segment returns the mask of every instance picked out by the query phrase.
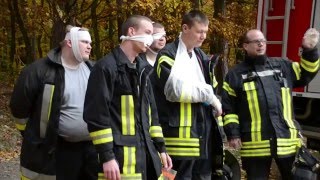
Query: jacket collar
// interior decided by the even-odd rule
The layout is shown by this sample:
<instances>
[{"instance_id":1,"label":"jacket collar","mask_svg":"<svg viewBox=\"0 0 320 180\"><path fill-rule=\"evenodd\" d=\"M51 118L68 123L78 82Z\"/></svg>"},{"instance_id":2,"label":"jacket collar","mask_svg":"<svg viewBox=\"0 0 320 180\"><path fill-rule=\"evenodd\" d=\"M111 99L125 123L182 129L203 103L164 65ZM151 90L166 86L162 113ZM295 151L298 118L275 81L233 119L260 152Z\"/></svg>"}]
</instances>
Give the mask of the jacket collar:
<instances>
[{"instance_id":1,"label":"jacket collar","mask_svg":"<svg viewBox=\"0 0 320 180\"><path fill-rule=\"evenodd\" d=\"M57 47L49 51L49 54L48 52L47 56L51 62L52 61L54 63L61 65L62 65L61 58L61 47Z\"/></svg>"}]
</instances>

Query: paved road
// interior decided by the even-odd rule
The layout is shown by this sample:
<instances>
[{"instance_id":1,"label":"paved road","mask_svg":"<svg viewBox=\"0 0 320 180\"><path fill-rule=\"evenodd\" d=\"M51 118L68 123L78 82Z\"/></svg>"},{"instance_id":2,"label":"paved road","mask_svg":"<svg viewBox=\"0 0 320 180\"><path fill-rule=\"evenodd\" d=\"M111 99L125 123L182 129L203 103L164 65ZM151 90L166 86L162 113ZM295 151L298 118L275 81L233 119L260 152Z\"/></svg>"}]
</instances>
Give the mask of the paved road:
<instances>
[{"instance_id":1,"label":"paved road","mask_svg":"<svg viewBox=\"0 0 320 180\"><path fill-rule=\"evenodd\" d=\"M6 162L0 162L0 180L19 180L19 158L15 158L11 160Z\"/></svg>"}]
</instances>

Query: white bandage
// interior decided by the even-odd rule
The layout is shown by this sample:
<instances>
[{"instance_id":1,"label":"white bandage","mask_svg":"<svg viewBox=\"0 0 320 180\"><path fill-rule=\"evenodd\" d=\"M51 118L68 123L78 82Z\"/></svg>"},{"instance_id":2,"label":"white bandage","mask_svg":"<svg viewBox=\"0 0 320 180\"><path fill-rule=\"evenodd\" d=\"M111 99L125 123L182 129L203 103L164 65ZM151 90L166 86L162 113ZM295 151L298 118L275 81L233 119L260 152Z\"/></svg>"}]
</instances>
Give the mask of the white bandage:
<instances>
[{"instance_id":1,"label":"white bandage","mask_svg":"<svg viewBox=\"0 0 320 180\"><path fill-rule=\"evenodd\" d=\"M165 36L167 34L164 32L160 32L162 33L156 33L152 35L154 40L158 40Z\"/></svg>"},{"instance_id":2,"label":"white bandage","mask_svg":"<svg viewBox=\"0 0 320 180\"><path fill-rule=\"evenodd\" d=\"M67 33L65 37L65 40L71 40L72 48L72 50L76 59L80 62L82 62L84 61L81 54L79 45L79 41L85 41L92 42L91 37L88 31L79 31L80 28L78 27L73 27L69 30L71 31Z\"/></svg>"},{"instance_id":3,"label":"white bandage","mask_svg":"<svg viewBox=\"0 0 320 180\"><path fill-rule=\"evenodd\" d=\"M120 40L124 41L129 40L136 41L144 43L145 47L147 47L151 45L153 41L153 36L151 35L147 35L147 34L145 35L130 36L126 36L122 35L120 38Z\"/></svg>"}]
</instances>

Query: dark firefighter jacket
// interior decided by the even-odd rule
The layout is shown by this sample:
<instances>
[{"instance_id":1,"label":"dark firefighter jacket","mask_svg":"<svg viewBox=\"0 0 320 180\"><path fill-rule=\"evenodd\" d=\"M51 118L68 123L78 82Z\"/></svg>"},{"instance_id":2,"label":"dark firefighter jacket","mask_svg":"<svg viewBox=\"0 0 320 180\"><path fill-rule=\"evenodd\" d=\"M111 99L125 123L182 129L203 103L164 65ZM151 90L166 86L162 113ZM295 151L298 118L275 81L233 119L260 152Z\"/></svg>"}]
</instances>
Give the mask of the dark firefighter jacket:
<instances>
[{"instance_id":1,"label":"dark firefighter jacket","mask_svg":"<svg viewBox=\"0 0 320 180\"><path fill-rule=\"evenodd\" d=\"M99 159L102 164L114 158L119 164L122 179L146 179L145 165L145 154L149 154L157 175L161 175L161 161L157 152L165 152L163 136L161 127L158 122L157 111L151 110L151 106L155 105L154 101L152 88L150 82L145 73L143 73L144 69L139 68L141 59L136 57L137 67L133 68L131 64L119 46L109 54L99 61L93 69L89 79L84 108L84 119L88 124L88 128L94 144L99 154ZM152 164L147 165L152 167ZM98 175L103 177L103 174Z\"/></svg>"},{"instance_id":2,"label":"dark firefighter jacket","mask_svg":"<svg viewBox=\"0 0 320 180\"><path fill-rule=\"evenodd\" d=\"M50 51L45 59L36 60L35 62L23 69L15 85L10 104L11 111L15 119L17 129L21 131L23 138L21 152L21 171L22 177L31 179L38 176L44 179L55 179L56 170L55 157L55 151L60 113L60 109L65 85L64 73L64 69L61 63L61 48L57 48ZM90 70L92 66L91 62L86 62Z\"/></svg>"},{"instance_id":3,"label":"dark firefighter jacket","mask_svg":"<svg viewBox=\"0 0 320 180\"><path fill-rule=\"evenodd\" d=\"M265 57L265 63L251 63L258 59L254 60L248 57L245 60L228 72L223 85L223 109L226 115L224 117L224 128L228 138L241 138L242 142L241 155L243 157L276 156L281 157L292 155L296 152L296 148L301 145L298 134L300 127L294 118L292 100L292 88L305 85L310 82L318 71L319 67L319 57L316 49L311 50L304 50L300 63L278 58L269 58Z\"/></svg>"},{"instance_id":4,"label":"dark firefighter jacket","mask_svg":"<svg viewBox=\"0 0 320 180\"><path fill-rule=\"evenodd\" d=\"M162 127L165 139L166 148L169 155L176 159L191 159L208 158L208 146L209 140L209 136L212 130L212 121L215 121L212 111L212 107L204 104L205 103L189 103L171 102L167 100L164 94L164 88L171 71L171 67L173 66L178 46L179 41L178 38L175 42L167 44L159 53L154 67L153 76L155 76L152 83L154 87L154 92L159 116L159 120ZM207 83L210 84L213 80L215 87L217 84L209 70L209 58L203 51L196 47L194 50Z\"/></svg>"}]
</instances>

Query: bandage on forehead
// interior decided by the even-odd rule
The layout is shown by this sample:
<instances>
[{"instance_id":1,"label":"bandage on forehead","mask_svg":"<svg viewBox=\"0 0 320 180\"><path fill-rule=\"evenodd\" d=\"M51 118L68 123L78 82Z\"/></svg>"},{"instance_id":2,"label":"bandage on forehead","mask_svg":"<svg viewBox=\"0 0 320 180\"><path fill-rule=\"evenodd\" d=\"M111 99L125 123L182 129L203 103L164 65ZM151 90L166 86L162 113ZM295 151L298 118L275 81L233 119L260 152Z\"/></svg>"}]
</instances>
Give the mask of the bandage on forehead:
<instances>
[{"instance_id":1,"label":"bandage on forehead","mask_svg":"<svg viewBox=\"0 0 320 180\"><path fill-rule=\"evenodd\" d=\"M160 32L162 33L156 33L152 35L154 40L156 40L160 39L166 35L166 33L164 32Z\"/></svg>"},{"instance_id":2,"label":"bandage on forehead","mask_svg":"<svg viewBox=\"0 0 320 180\"><path fill-rule=\"evenodd\" d=\"M89 32L84 30L80 30L76 31L72 31L72 33L76 33L76 36L78 40L83 41L87 41L92 42L91 37ZM71 40L71 31L67 33L66 32L65 39L66 40ZM75 28L74 26L73 28Z\"/></svg>"}]
</instances>

